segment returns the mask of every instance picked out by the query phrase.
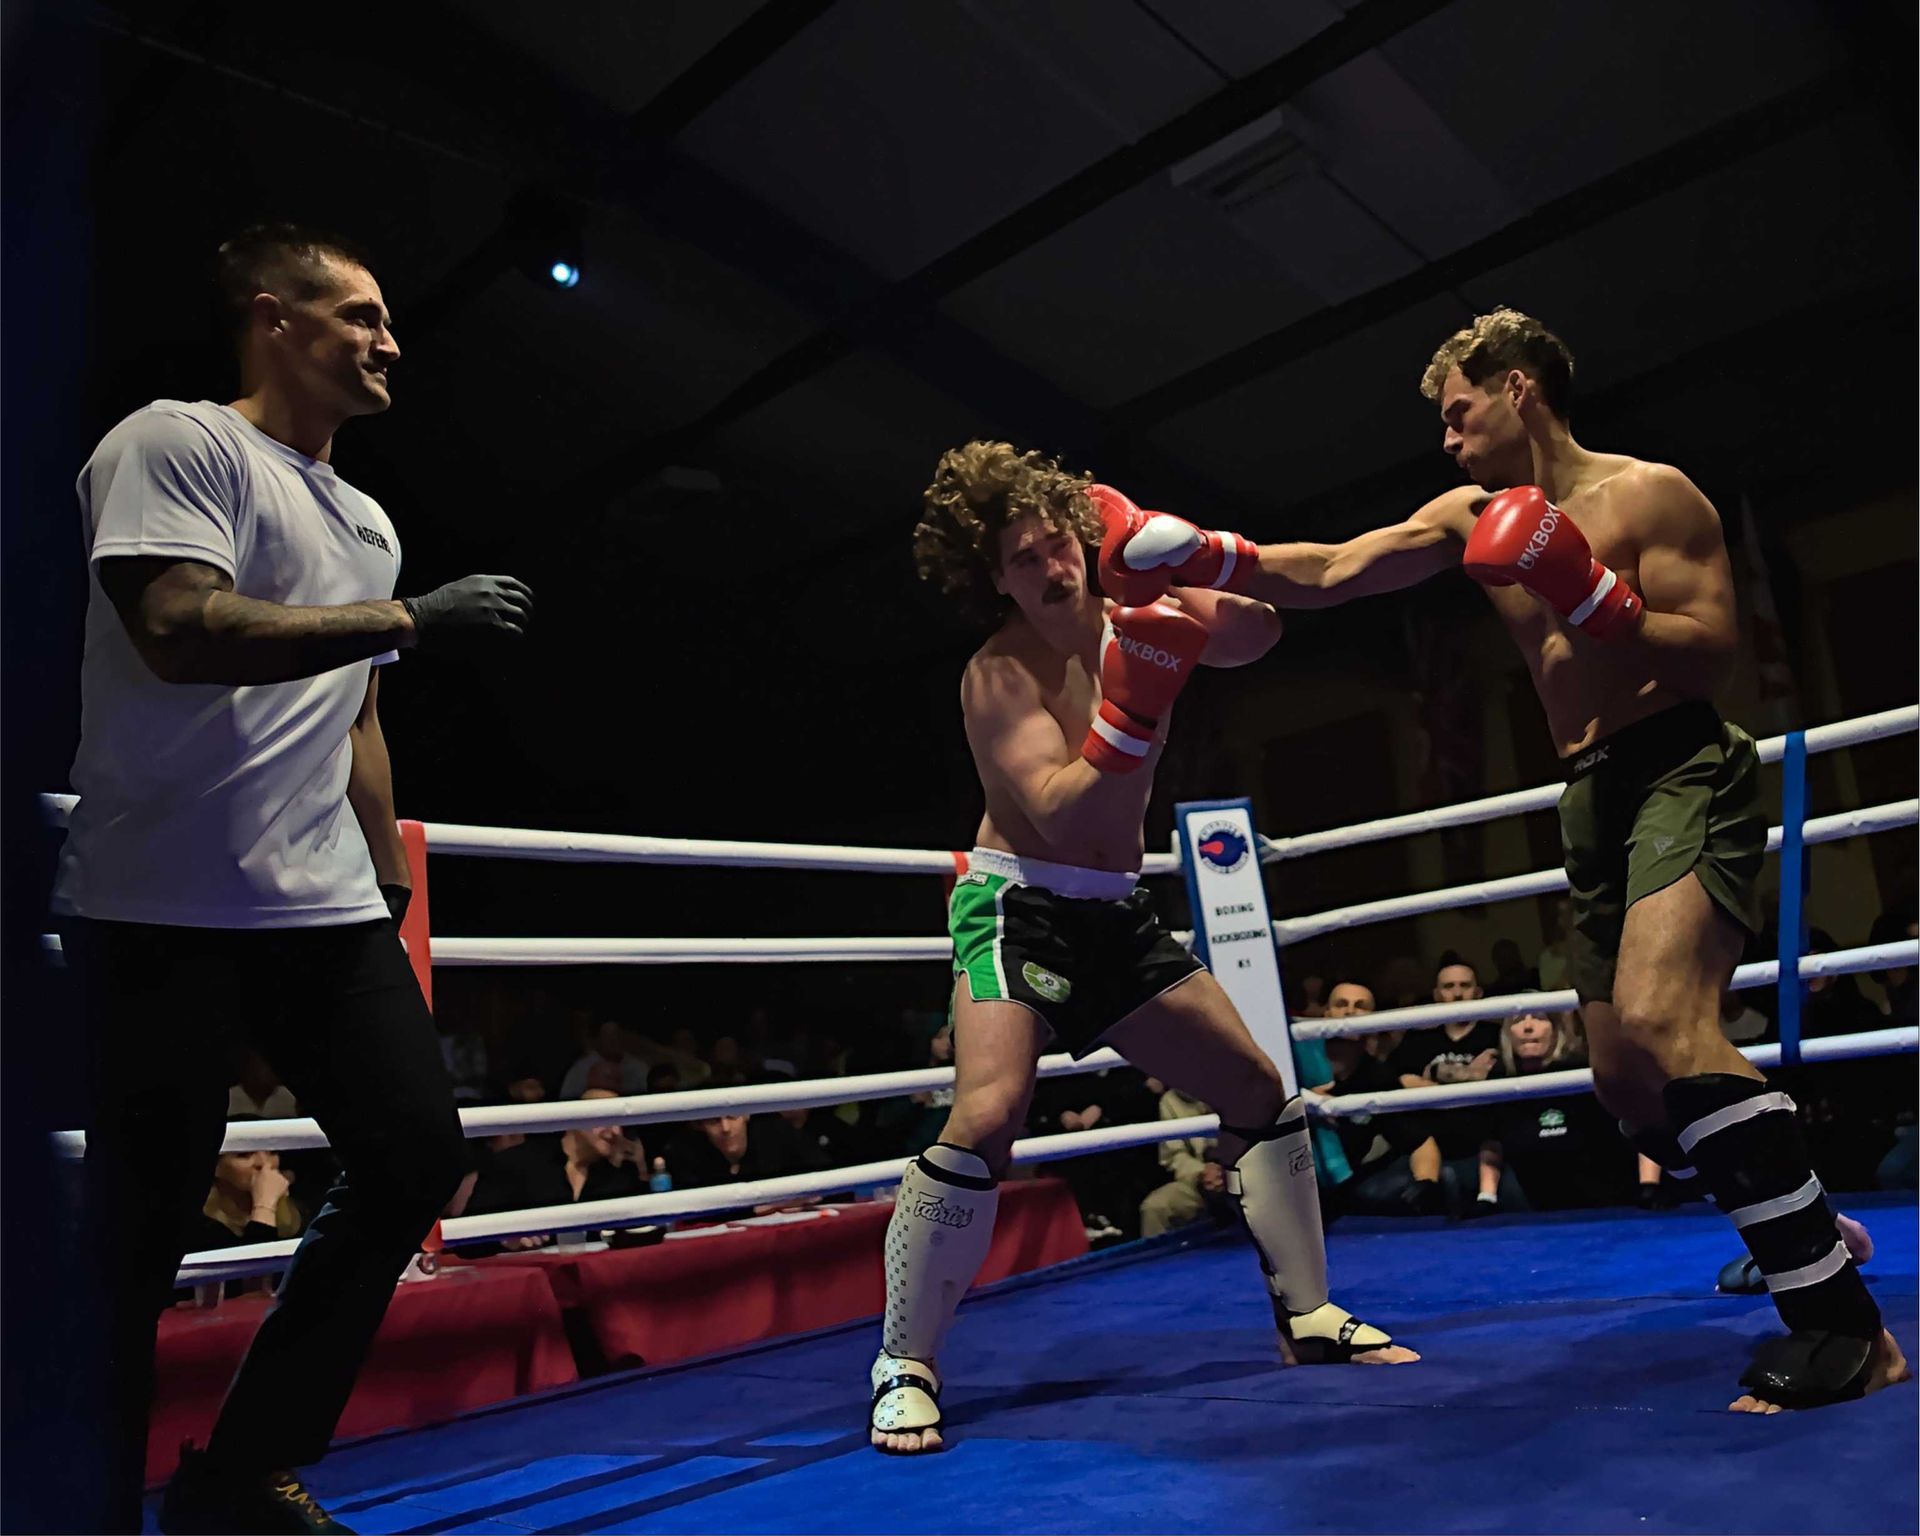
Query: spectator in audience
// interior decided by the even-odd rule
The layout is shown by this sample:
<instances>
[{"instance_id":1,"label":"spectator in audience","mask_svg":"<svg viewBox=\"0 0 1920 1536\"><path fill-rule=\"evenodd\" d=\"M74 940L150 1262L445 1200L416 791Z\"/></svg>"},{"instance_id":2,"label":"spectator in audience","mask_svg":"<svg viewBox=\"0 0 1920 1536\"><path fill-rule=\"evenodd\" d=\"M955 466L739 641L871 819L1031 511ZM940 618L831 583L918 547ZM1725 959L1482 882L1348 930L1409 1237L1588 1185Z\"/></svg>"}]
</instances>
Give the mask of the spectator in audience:
<instances>
[{"instance_id":1,"label":"spectator in audience","mask_svg":"<svg viewBox=\"0 0 1920 1536\"><path fill-rule=\"evenodd\" d=\"M292 1177L281 1169L278 1152L264 1150L244 1153L221 1153L216 1160L212 1185L189 1241L189 1252L273 1241L298 1235L305 1223L291 1195ZM257 1122L260 1116L239 1115L229 1123Z\"/></svg>"},{"instance_id":2,"label":"spectator in audience","mask_svg":"<svg viewBox=\"0 0 1920 1536\"><path fill-rule=\"evenodd\" d=\"M616 1125L569 1129L557 1137L535 1136L493 1157L478 1181L467 1209L476 1215L628 1197L644 1192L648 1160L643 1144ZM501 1246L511 1251L530 1249L551 1241L551 1233L504 1239ZM589 1087L580 1097L583 1102L619 1097L610 1089Z\"/></svg>"},{"instance_id":3,"label":"spectator in audience","mask_svg":"<svg viewBox=\"0 0 1920 1536\"><path fill-rule=\"evenodd\" d=\"M1495 940L1491 952L1494 980L1490 990L1493 995L1540 991L1540 981L1537 971L1525 966L1518 943L1509 938Z\"/></svg>"},{"instance_id":4,"label":"spectator in audience","mask_svg":"<svg viewBox=\"0 0 1920 1536\"><path fill-rule=\"evenodd\" d=\"M1341 1135L1332 1125L1316 1124L1312 1128L1316 1172L1322 1188L1332 1192L1347 1182L1356 1170L1346 1156ZM1295 1069L1303 1085L1322 1093L1329 1091L1335 1076L1327 1041L1304 1040L1293 1042ZM1324 1018L1337 1019L1369 1015L1376 1009L1372 990L1358 981L1338 981L1329 992Z\"/></svg>"},{"instance_id":5,"label":"spectator in audience","mask_svg":"<svg viewBox=\"0 0 1920 1536\"><path fill-rule=\"evenodd\" d=\"M605 1091L607 1096L632 1096L646 1092L647 1064L628 1049L624 1028L618 1021L609 1018L601 1021L595 1028L590 1049L569 1068L562 1082L559 1098L569 1100L583 1098L589 1088Z\"/></svg>"},{"instance_id":6,"label":"spectator in audience","mask_svg":"<svg viewBox=\"0 0 1920 1536\"><path fill-rule=\"evenodd\" d=\"M1913 966L1901 966L1872 974L1885 991L1887 1021L1893 1025L1912 1025L1920 1015L1916 1007L1916 977L1920 974ZM1914 904L1910 902L1881 913L1872 924L1869 941L1873 946L1920 938L1920 920L1916 919Z\"/></svg>"},{"instance_id":7,"label":"spectator in audience","mask_svg":"<svg viewBox=\"0 0 1920 1536\"><path fill-rule=\"evenodd\" d=\"M1635 1159L1613 1120L1602 1111L1590 1093L1579 1091L1560 1096L1504 1102L1496 1113L1499 1160L1516 1180L1527 1204L1539 1209L1585 1208L1617 1202L1625 1196ZM1588 1064L1569 1013L1529 1012L1503 1022L1497 1077L1513 1078L1582 1068ZM1499 1203L1497 1189L1490 1195L1483 1180L1476 1206L1476 1214Z\"/></svg>"},{"instance_id":8,"label":"spectator in audience","mask_svg":"<svg viewBox=\"0 0 1920 1536\"><path fill-rule=\"evenodd\" d=\"M700 1188L789 1176L808 1170L807 1150L793 1127L777 1115L746 1116L737 1112L706 1118L682 1129L668 1145L665 1157L676 1188Z\"/></svg>"},{"instance_id":9,"label":"spectator in audience","mask_svg":"<svg viewBox=\"0 0 1920 1536\"><path fill-rule=\"evenodd\" d=\"M1567 944L1571 926L1570 900L1564 895L1554 900L1549 910L1547 941L1537 959L1534 974L1539 988L1548 991L1564 990L1569 986Z\"/></svg>"},{"instance_id":10,"label":"spectator in audience","mask_svg":"<svg viewBox=\"0 0 1920 1536\"><path fill-rule=\"evenodd\" d=\"M1148 1078L1129 1065L1087 1074L1046 1079L1037 1083L1028 1118L1028 1129L1035 1135L1088 1131L1101 1126L1138 1123L1157 1118L1163 1086L1150 1088ZM1090 1243L1109 1243L1138 1235L1140 1202L1163 1178L1153 1148L1143 1145L1057 1161L1050 1170L1069 1185L1081 1210Z\"/></svg>"},{"instance_id":11,"label":"spectator in audience","mask_svg":"<svg viewBox=\"0 0 1920 1536\"><path fill-rule=\"evenodd\" d=\"M240 1119L276 1119L297 1117L300 1113L293 1093L282 1084L270 1065L258 1051L247 1050L242 1058L238 1080L229 1090L227 1116L230 1121Z\"/></svg>"},{"instance_id":12,"label":"spectator in audience","mask_svg":"<svg viewBox=\"0 0 1920 1536\"><path fill-rule=\"evenodd\" d=\"M1493 1020L1473 1020L1410 1032L1387 1061L1403 1087L1414 1088L1483 1080L1491 1075L1498 1059L1500 1028ZM1436 1004L1472 1001L1485 996L1473 967L1451 951L1442 960L1436 974L1431 999Z\"/></svg>"},{"instance_id":13,"label":"spectator in audience","mask_svg":"<svg viewBox=\"0 0 1920 1536\"><path fill-rule=\"evenodd\" d=\"M672 1093L681 1091L682 1085L679 1069L671 1062L660 1062L647 1069L646 1092L650 1094Z\"/></svg>"},{"instance_id":14,"label":"spectator in audience","mask_svg":"<svg viewBox=\"0 0 1920 1536\"><path fill-rule=\"evenodd\" d=\"M1740 992L1730 989L1721 996L1720 1019L1722 1032L1731 1043L1738 1045L1749 1045L1761 1042L1768 1037L1771 1027L1770 1021L1765 1015L1747 1004Z\"/></svg>"},{"instance_id":15,"label":"spectator in audience","mask_svg":"<svg viewBox=\"0 0 1920 1536\"><path fill-rule=\"evenodd\" d=\"M293 1118L303 1113L290 1090L281 1084L269 1063L257 1052L248 1050L242 1060L238 1082L229 1089L227 1119L231 1121ZM279 1167L296 1189L292 1198L304 1225L311 1221L325 1201L326 1192L338 1178L341 1171L329 1148L321 1147L286 1151L279 1155Z\"/></svg>"},{"instance_id":16,"label":"spectator in audience","mask_svg":"<svg viewBox=\"0 0 1920 1536\"><path fill-rule=\"evenodd\" d=\"M1219 1222L1231 1215L1231 1201L1226 1194L1224 1169L1212 1156L1218 1137L1203 1134L1163 1140L1158 1146L1158 1162L1169 1180L1146 1194L1138 1212L1142 1237L1155 1237L1177 1227L1193 1224L1210 1217ZM1159 1098L1158 1113L1163 1122L1198 1117L1213 1113L1204 1103L1168 1088Z\"/></svg>"},{"instance_id":17,"label":"spectator in audience","mask_svg":"<svg viewBox=\"0 0 1920 1536\"><path fill-rule=\"evenodd\" d=\"M1493 1117L1483 1109L1463 1108L1437 1114L1399 1115L1407 1124L1391 1133L1411 1144L1406 1161L1407 1183L1394 1193L1403 1204L1424 1215L1442 1207L1456 1216L1478 1214L1479 1194L1504 1208L1524 1208L1515 1179L1501 1171L1496 1159L1481 1155L1493 1138ZM1487 1080L1499 1062L1500 1026L1492 1020L1473 1020L1408 1033L1385 1063L1401 1088L1416 1089ZM1441 957L1432 989L1432 1002L1444 1004L1479 1000L1484 994L1473 966L1451 951ZM1396 1165L1376 1175L1370 1195L1379 1195L1399 1170Z\"/></svg>"}]
</instances>

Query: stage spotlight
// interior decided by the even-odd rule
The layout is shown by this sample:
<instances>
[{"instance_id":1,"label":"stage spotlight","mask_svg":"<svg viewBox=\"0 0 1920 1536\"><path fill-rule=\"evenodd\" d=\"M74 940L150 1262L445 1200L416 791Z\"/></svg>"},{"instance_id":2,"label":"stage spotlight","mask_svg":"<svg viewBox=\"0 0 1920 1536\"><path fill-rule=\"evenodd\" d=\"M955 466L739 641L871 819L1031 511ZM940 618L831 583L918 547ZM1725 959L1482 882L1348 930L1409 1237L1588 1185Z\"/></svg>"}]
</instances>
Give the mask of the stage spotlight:
<instances>
[{"instance_id":1,"label":"stage spotlight","mask_svg":"<svg viewBox=\"0 0 1920 1536\"><path fill-rule=\"evenodd\" d=\"M509 204L500 234L507 251L525 276L542 286L568 290L578 287L583 271L584 245L582 220L576 206L542 189L527 189L516 195Z\"/></svg>"}]
</instances>

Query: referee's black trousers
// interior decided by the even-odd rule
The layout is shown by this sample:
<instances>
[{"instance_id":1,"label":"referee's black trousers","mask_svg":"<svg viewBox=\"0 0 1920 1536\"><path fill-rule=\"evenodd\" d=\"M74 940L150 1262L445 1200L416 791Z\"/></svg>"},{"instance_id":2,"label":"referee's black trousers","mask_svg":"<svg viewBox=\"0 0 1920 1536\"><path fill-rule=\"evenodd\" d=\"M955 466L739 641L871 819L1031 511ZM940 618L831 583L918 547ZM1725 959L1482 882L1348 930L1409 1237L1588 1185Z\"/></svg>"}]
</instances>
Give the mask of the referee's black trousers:
<instances>
[{"instance_id":1,"label":"referee's black trousers","mask_svg":"<svg viewBox=\"0 0 1920 1536\"><path fill-rule=\"evenodd\" d=\"M322 1456L401 1272L457 1190L469 1163L435 1029L393 923L381 921L318 928L231 930L77 920L64 940L82 985L90 1077L84 1213L99 1291L107 1379L101 1397L110 1464L108 1529L138 1531L158 1317L170 1297L190 1226L207 1199L224 1133L227 1092L240 1048L257 1048L322 1128L344 1172L311 1224L231 1387L208 1447L210 1461L238 1472L294 1467Z\"/></svg>"}]
</instances>

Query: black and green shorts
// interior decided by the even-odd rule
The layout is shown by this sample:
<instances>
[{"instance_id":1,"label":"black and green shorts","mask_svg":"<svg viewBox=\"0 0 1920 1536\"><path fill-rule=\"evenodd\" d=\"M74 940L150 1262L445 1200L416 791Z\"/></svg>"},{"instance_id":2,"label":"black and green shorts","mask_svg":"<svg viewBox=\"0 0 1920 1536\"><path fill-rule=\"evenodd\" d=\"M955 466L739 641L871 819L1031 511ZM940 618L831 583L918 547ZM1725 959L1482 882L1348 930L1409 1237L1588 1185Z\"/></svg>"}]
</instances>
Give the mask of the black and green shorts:
<instances>
[{"instance_id":1,"label":"black and green shorts","mask_svg":"<svg viewBox=\"0 0 1920 1536\"><path fill-rule=\"evenodd\" d=\"M1051 864L989 849L975 849L951 896L949 909L956 987L966 985L973 1000L1014 1002L1039 1015L1066 1049L1078 1058L1096 1050L1105 1032L1136 1009L1204 967L1163 927L1134 875Z\"/></svg>"},{"instance_id":2,"label":"black and green shorts","mask_svg":"<svg viewBox=\"0 0 1920 1536\"><path fill-rule=\"evenodd\" d=\"M1626 726L1580 753L1568 765L1570 782L1558 803L1573 919L1568 940L1569 974L1582 1002L1612 1000L1615 967L1627 908L1693 872L1711 899L1751 933L1759 931L1758 886L1769 828L1759 793L1758 754L1751 738L1704 701L1688 701Z\"/></svg>"}]
</instances>

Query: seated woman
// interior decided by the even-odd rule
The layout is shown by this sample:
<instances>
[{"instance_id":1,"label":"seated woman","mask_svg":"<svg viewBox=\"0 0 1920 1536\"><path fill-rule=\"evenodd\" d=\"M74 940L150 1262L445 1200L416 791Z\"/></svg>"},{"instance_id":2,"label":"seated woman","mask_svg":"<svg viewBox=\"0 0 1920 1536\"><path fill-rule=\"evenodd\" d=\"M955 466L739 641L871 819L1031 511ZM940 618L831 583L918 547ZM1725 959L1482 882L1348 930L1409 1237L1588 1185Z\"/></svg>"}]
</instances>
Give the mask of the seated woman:
<instances>
[{"instance_id":1,"label":"seated woman","mask_svg":"<svg viewBox=\"0 0 1920 1536\"><path fill-rule=\"evenodd\" d=\"M290 1195L294 1177L281 1169L279 1154L273 1150L244 1153L221 1153L216 1160L212 1187L189 1238L189 1252L267 1242L299 1235L305 1222ZM258 1121L261 1116L241 1114L228 1123Z\"/></svg>"},{"instance_id":2,"label":"seated woman","mask_svg":"<svg viewBox=\"0 0 1920 1536\"><path fill-rule=\"evenodd\" d=\"M1503 1102L1497 1120L1498 1151L1492 1154L1515 1174L1528 1201L1535 1209L1550 1210L1588 1207L1624 1201L1634 1180L1635 1159L1615 1125L1589 1091L1579 1090L1560 1096ZM1583 1068L1588 1062L1573 1015L1563 1012L1532 1011L1504 1021L1494 1078L1513 1078Z\"/></svg>"},{"instance_id":3,"label":"seated woman","mask_svg":"<svg viewBox=\"0 0 1920 1536\"><path fill-rule=\"evenodd\" d=\"M270 1150L245 1153L223 1153L217 1156L212 1186L199 1216L193 1222L188 1238L188 1252L237 1247L295 1237L302 1231L306 1221L290 1193L295 1175L281 1167L279 1153ZM272 1288L272 1276L226 1281L222 1293L228 1296ZM261 1115L234 1115L228 1123L258 1122Z\"/></svg>"}]
</instances>

